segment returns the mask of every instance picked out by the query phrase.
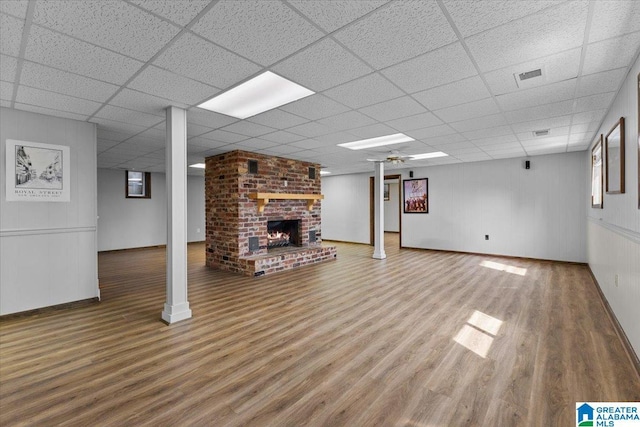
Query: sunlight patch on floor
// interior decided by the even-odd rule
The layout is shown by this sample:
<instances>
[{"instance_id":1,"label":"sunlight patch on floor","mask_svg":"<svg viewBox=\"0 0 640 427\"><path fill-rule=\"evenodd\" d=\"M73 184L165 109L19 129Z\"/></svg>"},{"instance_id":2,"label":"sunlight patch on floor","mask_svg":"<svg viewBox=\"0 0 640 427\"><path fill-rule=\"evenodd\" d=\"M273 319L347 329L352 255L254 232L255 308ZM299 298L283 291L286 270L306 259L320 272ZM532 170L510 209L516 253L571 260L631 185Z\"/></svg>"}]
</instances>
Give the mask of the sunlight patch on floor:
<instances>
[{"instance_id":1,"label":"sunlight patch on floor","mask_svg":"<svg viewBox=\"0 0 640 427\"><path fill-rule=\"evenodd\" d=\"M525 276L528 270L525 268L518 267L491 261L485 261L480 262L480 266L492 269L522 276Z\"/></svg>"},{"instance_id":2,"label":"sunlight patch on floor","mask_svg":"<svg viewBox=\"0 0 640 427\"><path fill-rule=\"evenodd\" d=\"M475 310L466 323L453 339L454 341L470 350L483 358L486 358L495 337L503 324L502 320L493 317L479 311Z\"/></svg>"}]
</instances>

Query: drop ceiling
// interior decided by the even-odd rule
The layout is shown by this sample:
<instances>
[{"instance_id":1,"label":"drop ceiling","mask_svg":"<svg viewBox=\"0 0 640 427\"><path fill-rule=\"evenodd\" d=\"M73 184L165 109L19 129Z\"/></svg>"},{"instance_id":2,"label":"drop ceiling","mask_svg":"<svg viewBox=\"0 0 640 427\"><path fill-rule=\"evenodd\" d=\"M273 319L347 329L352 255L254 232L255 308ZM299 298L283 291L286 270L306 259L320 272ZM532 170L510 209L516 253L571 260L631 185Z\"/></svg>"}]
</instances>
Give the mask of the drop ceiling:
<instances>
[{"instance_id":1,"label":"drop ceiling","mask_svg":"<svg viewBox=\"0 0 640 427\"><path fill-rule=\"evenodd\" d=\"M395 151L406 155L442 151L450 156L411 162L411 167L587 150L640 50L640 1L472 1L468 0L410 1L330 1L308 0L268 1L150 0L52 1L1 0L0 5L0 106L97 123L98 135L98 166L160 172L165 168L164 108L170 105L188 109L188 162L202 162L205 157L239 149L319 163L335 175L373 170L366 158ZM199 109L196 105L268 70L315 91L314 95L243 120ZM416 141L358 152L340 148L336 144L402 132ZM516 75L541 68L543 75L519 85ZM533 131L549 129L548 135L536 137Z\"/></svg>"}]
</instances>

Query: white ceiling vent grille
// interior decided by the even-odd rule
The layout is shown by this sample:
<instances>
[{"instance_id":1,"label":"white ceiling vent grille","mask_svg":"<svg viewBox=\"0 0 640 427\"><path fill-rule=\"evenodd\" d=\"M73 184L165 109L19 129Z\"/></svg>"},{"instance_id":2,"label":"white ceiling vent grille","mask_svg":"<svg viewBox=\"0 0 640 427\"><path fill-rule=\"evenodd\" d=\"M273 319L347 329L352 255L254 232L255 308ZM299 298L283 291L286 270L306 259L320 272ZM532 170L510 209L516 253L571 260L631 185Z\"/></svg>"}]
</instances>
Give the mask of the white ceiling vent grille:
<instances>
[{"instance_id":1,"label":"white ceiling vent grille","mask_svg":"<svg viewBox=\"0 0 640 427\"><path fill-rule=\"evenodd\" d=\"M534 138L535 137L539 137L548 136L550 133L550 129L545 129L543 130L539 130L533 131Z\"/></svg>"},{"instance_id":2,"label":"white ceiling vent grille","mask_svg":"<svg viewBox=\"0 0 640 427\"><path fill-rule=\"evenodd\" d=\"M546 83L546 74L543 66L522 72L514 73L514 77L518 88L525 88L534 87L542 85Z\"/></svg>"}]
</instances>

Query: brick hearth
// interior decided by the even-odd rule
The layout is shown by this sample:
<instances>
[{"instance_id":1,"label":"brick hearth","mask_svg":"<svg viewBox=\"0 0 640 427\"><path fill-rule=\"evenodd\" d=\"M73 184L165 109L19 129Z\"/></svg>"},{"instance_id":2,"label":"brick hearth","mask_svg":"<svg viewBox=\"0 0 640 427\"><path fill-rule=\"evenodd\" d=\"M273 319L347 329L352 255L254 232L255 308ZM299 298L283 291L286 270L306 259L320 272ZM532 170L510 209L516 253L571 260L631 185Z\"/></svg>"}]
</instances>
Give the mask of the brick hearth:
<instances>
[{"instance_id":1,"label":"brick hearth","mask_svg":"<svg viewBox=\"0 0 640 427\"><path fill-rule=\"evenodd\" d=\"M321 246L321 201L317 200L309 211L305 200L286 200L270 199L263 212L258 211L258 201L249 198L249 193L321 194L320 165L312 163L242 151L234 151L206 158L205 186L206 216L206 262L209 267L251 275L262 275L336 258L335 246ZM300 233L301 247L267 251L267 220L282 220L301 220ZM249 160L257 162L257 173L249 173ZM250 251L249 238L257 238L258 248ZM310 231L315 231L316 242L309 242ZM310 168L315 168L315 177L310 179Z\"/></svg>"}]
</instances>

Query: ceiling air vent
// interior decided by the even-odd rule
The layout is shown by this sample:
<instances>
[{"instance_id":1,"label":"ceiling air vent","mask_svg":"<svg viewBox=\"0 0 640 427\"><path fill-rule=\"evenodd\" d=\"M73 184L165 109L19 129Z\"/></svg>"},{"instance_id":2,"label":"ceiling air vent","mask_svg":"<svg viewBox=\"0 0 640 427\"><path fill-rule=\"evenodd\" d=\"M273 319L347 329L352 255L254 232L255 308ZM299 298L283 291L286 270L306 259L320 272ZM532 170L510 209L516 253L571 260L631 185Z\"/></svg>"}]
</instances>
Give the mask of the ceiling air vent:
<instances>
[{"instance_id":1,"label":"ceiling air vent","mask_svg":"<svg viewBox=\"0 0 640 427\"><path fill-rule=\"evenodd\" d=\"M550 132L550 129L545 129L543 130L539 130L533 131L534 138L535 137L537 137L548 136Z\"/></svg>"},{"instance_id":2,"label":"ceiling air vent","mask_svg":"<svg viewBox=\"0 0 640 427\"><path fill-rule=\"evenodd\" d=\"M546 75L545 71L544 66L540 66L540 67L530 70L522 72L518 72L513 74L516 84L520 88L525 88L534 87L542 85L546 83Z\"/></svg>"},{"instance_id":3,"label":"ceiling air vent","mask_svg":"<svg viewBox=\"0 0 640 427\"><path fill-rule=\"evenodd\" d=\"M521 81L536 77L538 77L542 75L542 73L541 69L538 69L534 70L518 74L518 77Z\"/></svg>"}]
</instances>

